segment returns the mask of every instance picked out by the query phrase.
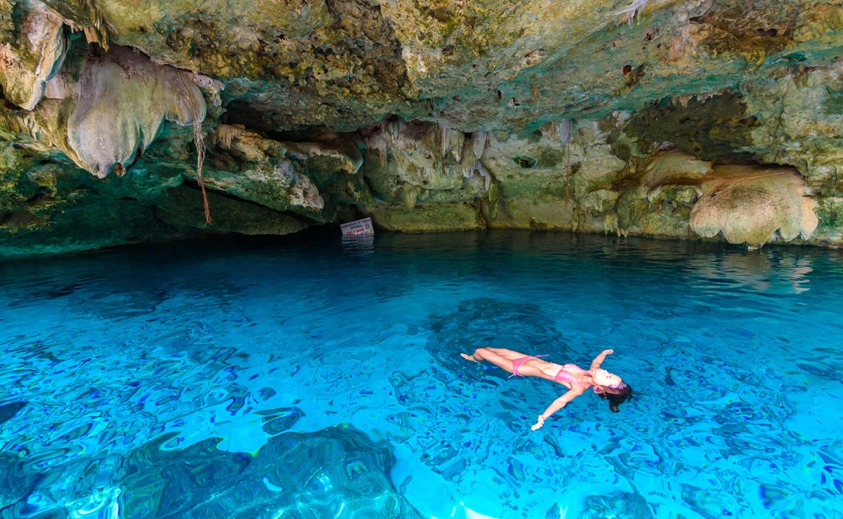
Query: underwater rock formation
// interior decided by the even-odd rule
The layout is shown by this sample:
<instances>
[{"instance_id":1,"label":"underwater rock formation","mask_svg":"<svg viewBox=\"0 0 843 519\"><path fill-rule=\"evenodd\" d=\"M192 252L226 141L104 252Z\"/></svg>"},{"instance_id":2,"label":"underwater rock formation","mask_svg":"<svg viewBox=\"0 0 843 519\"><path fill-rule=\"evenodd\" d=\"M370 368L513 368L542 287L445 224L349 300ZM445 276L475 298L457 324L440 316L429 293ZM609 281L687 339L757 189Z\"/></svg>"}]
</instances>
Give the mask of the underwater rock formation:
<instances>
[{"instance_id":1,"label":"underwater rock formation","mask_svg":"<svg viewBox=\"0 0 843 519\"><path fill-rule=\"evenodd\" d=\"M133 519L163 517L203 518L259 518L290 519L306 517L379 517L399 519L420 518L418 514L396 490L388 477L394 458L388 446L372 443L363 433L345 427L334 427L313 433L283 433L273 437L255 454L218 450L219 439L212 438L180 450L166 448L168 436L148 443L124 456L101 456L64 463L41 474L23 460L0 456L0 478L8 494L0 496L0 507L19 517L88 517L100 519L119 517Z\"/></svg>"},{"instance_id":2,"label":"underwater rock formation","mask_svg":"<svg viewBox=\"0 0 843 519\"><path fill-rule=\"evenodd\" d=\"M843 145L837 130L843 122L842 8L825 2L627 0L446 3L287 1L216 3L146 1L129 5L115 0L0 0L0 146L0 256L22 256L225 232L276 234L368 216L381 228L409 232L502 228L610 233L689 239L722 239L757 247L768 241L794 241L829 246L843 246L841 161ZM794 181L768 182L768 194L710 201L713 191L741 192L753 182L737 179L755 168L790 168ZM192 207L196 185L208 188L209 211L226 221L196 221ZM113 172L126 178L100 187L81 178L83 170L102 178ZM729 171L737 188L717 187L718 167L747 166ZM99 204L125 205L122 217L104 219ZM778 200L773 212L759 211L758 199L769 195Z\"/></svg>"},{"instance_id":3,"label":"underwater rock formation","mask_svg":"<svg viewBox=\"0 0 843 519\"><path fill-rule=\"evenodd\" d=\"M620 519L644 519L654 517L652 512L645 499L641 494L633 493L616 492L605 496L601 495L589 496L586 500L587 512L581 516L584 519L595 519L609 517Z\"/></svg>"}]
</instances>

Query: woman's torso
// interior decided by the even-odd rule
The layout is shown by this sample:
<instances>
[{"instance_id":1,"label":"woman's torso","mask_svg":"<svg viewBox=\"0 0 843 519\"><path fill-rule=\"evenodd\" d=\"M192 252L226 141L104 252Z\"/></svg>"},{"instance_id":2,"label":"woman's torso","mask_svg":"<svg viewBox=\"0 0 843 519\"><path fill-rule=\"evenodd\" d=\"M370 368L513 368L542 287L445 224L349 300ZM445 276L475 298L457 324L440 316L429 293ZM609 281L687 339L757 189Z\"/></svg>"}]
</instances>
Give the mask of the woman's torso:
<instances>
[{"instance_id":1,"label":"woman's torso","mask_svg":"<svg viewBox=\"0 0 843 519\"><path fill-rule=\"evenodd\" d=\"M572 363L562 365L537 359L530 359L528 362L532 364L537 370L541 372L543 378L557 382L571 389L576 387L583 388L587 388L592 385L591 376L587 371Z\"/></svg>"}]
</instances>

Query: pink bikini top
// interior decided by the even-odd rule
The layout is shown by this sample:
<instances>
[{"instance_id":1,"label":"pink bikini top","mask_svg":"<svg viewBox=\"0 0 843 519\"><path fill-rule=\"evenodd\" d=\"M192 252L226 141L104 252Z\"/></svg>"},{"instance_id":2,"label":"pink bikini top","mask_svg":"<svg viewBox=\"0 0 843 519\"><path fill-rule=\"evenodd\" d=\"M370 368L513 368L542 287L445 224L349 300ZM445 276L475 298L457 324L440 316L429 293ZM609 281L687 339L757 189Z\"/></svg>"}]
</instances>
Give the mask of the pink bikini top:
<instances>
[{"instance_id":1,"label":"pink bikini top","mask_svg":"<svg viewBox=\"0 0 843 519\"><path fill-rule=\"evenodd\" d=\"M583 370L574 364L568 363L563 366L557 373L552 380L559 382L566 382L583 386L589 387L593 384L581 381L572 374L565 369L568 368L575 368L579 370L584 372L586 370Z\"/></svg>"}]
</instances>

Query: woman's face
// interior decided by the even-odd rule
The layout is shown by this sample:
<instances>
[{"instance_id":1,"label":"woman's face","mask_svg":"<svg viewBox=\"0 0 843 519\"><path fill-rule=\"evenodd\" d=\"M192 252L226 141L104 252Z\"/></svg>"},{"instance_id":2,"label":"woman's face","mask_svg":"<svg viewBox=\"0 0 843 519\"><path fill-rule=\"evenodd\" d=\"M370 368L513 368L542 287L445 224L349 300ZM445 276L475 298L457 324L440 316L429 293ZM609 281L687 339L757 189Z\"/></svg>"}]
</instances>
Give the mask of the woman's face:
<instances>
[{"instance_id":1,"label":"woman's face","mask_svg":"<svg viewBox=\"0 0 843 519\"><path fill-rule=\"evenodd\" d=\"M603 369L599 369L594 372L592 377L595 384L603 387L616 388L622 383L622 379L618 376L610 373Z\"/></svg>"}]
</instances>

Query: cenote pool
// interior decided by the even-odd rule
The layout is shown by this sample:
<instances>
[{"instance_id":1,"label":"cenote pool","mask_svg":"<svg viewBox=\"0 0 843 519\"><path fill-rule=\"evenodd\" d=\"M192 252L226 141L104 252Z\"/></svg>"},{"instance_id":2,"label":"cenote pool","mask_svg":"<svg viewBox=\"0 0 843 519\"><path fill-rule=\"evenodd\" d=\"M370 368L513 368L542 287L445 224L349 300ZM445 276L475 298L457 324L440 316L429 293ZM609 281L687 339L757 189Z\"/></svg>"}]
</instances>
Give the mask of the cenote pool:
<instances>
[{"instance_id":1,"label":"cenote pool","mask_svg":"<svg viewBox=\"0 0 843 519\"><path fill-rule=\"evenodd\" d=\"M127 249L60 259L0 264L0 517L5 518L439 518L694 518L843 517L843 252L776 246L754 252L719 245L517 232L490 232L481 234L380 235L373 241L347 241L325 236L266 244L223 242ZM605 347L616 351L603 365L632 384L635 397L615 414L594 394L585 394L533 433L534 418L565 389L541 379L512 378L495 366L470 364L458 356L482 346L504 347L585 365Z\"/></svg>"}]
</instances>

